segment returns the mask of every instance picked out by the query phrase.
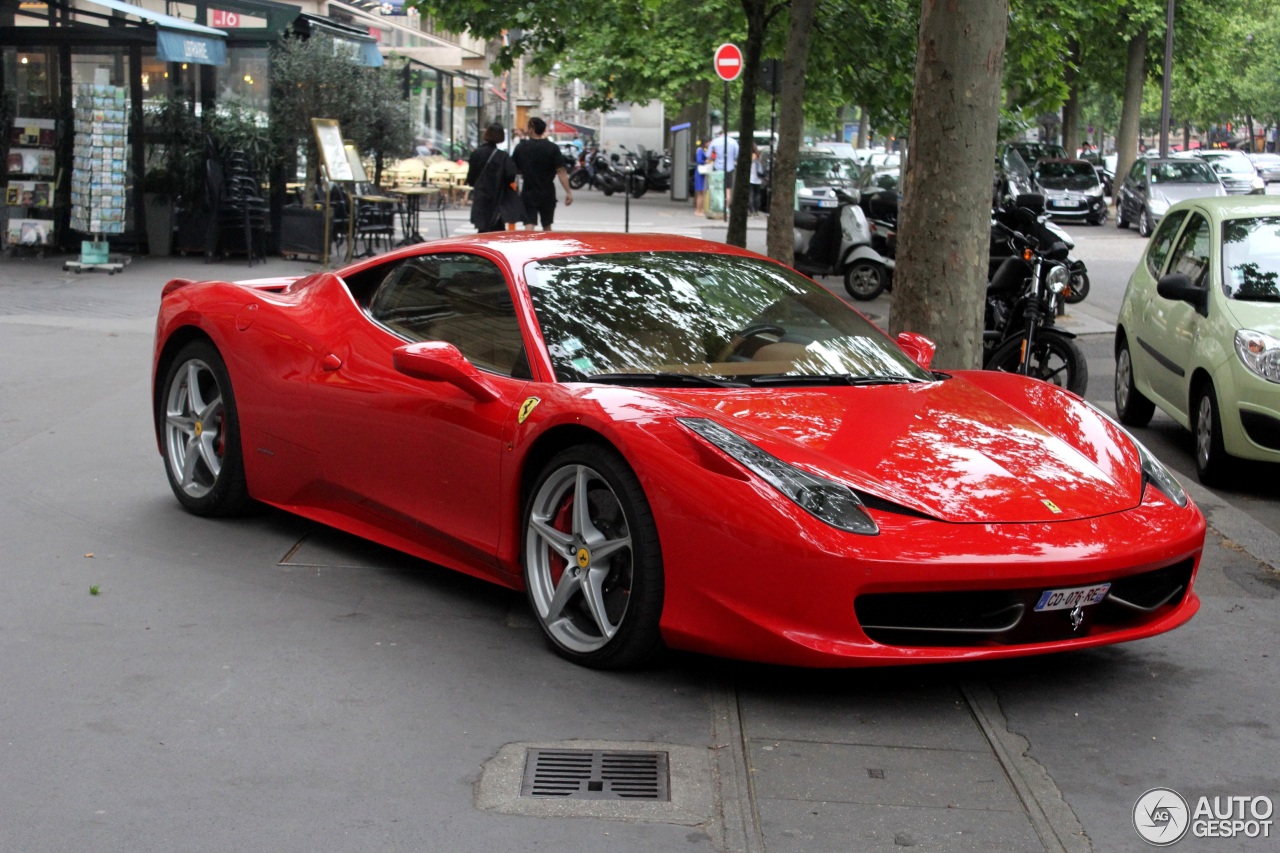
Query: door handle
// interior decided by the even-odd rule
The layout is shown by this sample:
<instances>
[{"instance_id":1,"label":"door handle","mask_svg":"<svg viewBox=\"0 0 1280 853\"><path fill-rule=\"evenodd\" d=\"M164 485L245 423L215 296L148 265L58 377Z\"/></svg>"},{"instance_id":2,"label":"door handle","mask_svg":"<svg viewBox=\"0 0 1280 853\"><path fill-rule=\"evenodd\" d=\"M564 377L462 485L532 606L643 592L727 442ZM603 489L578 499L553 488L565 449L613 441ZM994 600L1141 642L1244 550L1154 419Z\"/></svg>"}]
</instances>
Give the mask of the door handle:
<instances>
[{"instance_id":1,"label":"door handle","mask_svg":"<svg viewBox=\"0 0 1280 853\"><path fill-rule=\"evenodd\" d=\"M323 370L327 372L332 372L341 368L342 362L339 357L332 353L325 356L322 360L321 365Z\"/></svg>"}]
</instances>

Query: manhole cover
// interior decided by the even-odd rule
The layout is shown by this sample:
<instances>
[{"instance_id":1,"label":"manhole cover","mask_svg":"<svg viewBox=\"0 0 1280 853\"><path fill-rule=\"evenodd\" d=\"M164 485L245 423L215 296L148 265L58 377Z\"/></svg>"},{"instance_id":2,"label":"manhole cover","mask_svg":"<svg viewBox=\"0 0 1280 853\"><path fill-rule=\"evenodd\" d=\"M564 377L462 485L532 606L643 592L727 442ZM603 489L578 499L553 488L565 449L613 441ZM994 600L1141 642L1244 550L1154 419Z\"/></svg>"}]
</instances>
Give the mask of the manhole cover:
<instances>
[{"instance_id":1,"label":"manhole cover","mask_svg":"<svg viewBox=\"0 0 1280 853\"><path fill-rule=\"evenodd\" d=\"M669 789L668 756L666 752L553 749L536 749L528 749L520 796L572 799L612 800L620 799L669 801Z\"/></svg>"}]
</instances>

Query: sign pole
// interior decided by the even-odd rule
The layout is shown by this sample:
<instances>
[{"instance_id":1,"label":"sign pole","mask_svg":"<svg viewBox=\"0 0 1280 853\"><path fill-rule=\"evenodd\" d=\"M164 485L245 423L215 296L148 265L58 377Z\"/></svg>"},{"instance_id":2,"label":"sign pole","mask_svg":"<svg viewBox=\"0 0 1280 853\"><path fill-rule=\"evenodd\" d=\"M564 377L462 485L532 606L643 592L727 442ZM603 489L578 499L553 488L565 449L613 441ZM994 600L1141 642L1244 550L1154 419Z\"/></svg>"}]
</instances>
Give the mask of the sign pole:
<instances>
[{"instance_id":1,"label":"sign pole","mask_svg":"<svg viewBox=\"0 0 1280 853\"><path fill-rule=\"evenodd\" d=\"M729 98L729 83L727 79L724 84L724 107L723 140L722 152L724 160L722 164L723 176L723 211L726 223L728 219L728 146Z\"/></svg>"}]
</instances>

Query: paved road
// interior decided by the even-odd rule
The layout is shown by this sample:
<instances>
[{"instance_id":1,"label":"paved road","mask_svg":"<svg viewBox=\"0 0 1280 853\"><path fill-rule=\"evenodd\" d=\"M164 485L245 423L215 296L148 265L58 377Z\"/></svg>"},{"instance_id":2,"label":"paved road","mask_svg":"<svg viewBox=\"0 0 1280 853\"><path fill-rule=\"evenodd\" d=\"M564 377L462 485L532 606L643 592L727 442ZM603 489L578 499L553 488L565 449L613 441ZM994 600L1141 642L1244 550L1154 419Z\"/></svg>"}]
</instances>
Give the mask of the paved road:
<instances>
[{"instance_id":1,"label":"paved road","mask_svg":"<svg viewBox=\"0 0 1280 853\"><path fill-rule=\"evenodd\" d=\"M264 850L281 851L699 850L764 851L1122 851L1146 849L1130 825L1132 804L1148 788L1166 784L1187 795L1280 795L1274 768L1280 654L1273 653L1280 578L1260 555L1264 539L1247 539L1251 518L1234 499L1190 486L1214 522L1198 582L1205 608L1188 626L1169 635L1123 647L1002 664L832 673L777 669L677 655L649 672L615 675L573 668L545 650L521 598L276 512L234 521L205 521L182 513L169 493L148 417L150 331L160 283L177 275L242 277L307 270L302 262L274 261L264 269L177 259L137 261L116 277L63 274L55 260L0 260L0 592L0 839L12 851ZM658 749L672 758L672 805L536 804L516 794L529 745ZM635 210L641 228L715 234L686 210L652 199ZM586 197L561 219L617 226L616 208ZM1210 851L1274 849L1258 842L1219 839L1180 845ZM1088 332L1092 371L1105 378L1106 333Z\"/></svg>"}]
</instances>

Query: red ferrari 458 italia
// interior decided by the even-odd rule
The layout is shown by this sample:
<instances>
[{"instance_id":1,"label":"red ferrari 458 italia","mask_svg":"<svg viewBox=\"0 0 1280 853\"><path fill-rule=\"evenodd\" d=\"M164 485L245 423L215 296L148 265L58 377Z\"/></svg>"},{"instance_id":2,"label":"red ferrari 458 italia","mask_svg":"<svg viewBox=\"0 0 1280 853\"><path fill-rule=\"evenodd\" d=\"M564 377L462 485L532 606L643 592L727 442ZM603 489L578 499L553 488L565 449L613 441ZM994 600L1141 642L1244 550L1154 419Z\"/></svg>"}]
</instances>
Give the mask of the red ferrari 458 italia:
<instances>
[{"instance_id":1,"label":"red ferrari 458 italia","mask_svg":"<svg viewBox=\"0 0 1280 853\"><path fill-rule=\"evenodd\" d=\"M170 484L181 504L196 515L230 515L262 502L507 587L526 590L535 617L557 653L595 668L636 666L666 647L792 665L837 666L993 658L1089 647L1156 635L1188 621L1200 605L1192 587L1206 532L1203 517L1162 464L1109 417L1059 387L1007 373L931 370L932 343L909 333L894 341L830 291L768 258L720 244L655 235L506 233L420 244L328 273L241 282L171 280L163 290L154 354L154 424Z\"/></svg>"}]
</instances>

